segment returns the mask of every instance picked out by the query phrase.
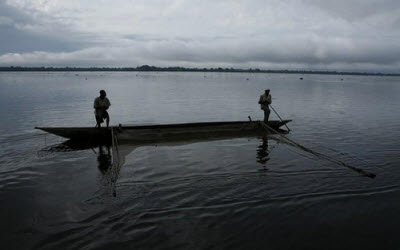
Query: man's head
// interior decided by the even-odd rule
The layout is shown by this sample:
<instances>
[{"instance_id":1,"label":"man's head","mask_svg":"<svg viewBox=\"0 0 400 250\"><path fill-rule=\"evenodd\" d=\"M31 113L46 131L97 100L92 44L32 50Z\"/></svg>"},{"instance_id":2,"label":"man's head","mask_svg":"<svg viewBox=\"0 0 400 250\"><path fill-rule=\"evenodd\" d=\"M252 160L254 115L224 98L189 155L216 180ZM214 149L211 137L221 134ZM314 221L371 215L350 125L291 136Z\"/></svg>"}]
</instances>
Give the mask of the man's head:
<instances>
[{"instance_id":1,"label":"man's head","mask_svg":"<svg viewBox=\"0 0 400 250\"><path fill-rule=\"evenodd\" d=\"M100 90L100 98L103 99L106 97L106 93L105 90Z\"/></svg>"},{"instance_id":2,"label":"man's head","mask_svg":"<svg viewBox=\"0 0 400 250\"><path fill-rule=\"evenodd\" d=\"M270 89L266 89L265 92L265 94L269 95L268 94L270 93Z\"/></svg>"}]
</instances>

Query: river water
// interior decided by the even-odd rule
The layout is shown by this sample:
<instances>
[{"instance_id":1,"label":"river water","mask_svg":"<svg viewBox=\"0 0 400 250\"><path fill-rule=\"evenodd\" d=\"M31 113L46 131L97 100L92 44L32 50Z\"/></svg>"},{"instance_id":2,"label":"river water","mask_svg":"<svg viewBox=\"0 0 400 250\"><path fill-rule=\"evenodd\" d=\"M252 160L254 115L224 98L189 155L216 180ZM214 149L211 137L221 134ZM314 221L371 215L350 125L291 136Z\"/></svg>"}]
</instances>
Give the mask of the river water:
<instances>
[{"instance_id":1,"label":"river water","mask_svg":"<svg viewBox=\"0 0 400 250\"><path fill-rule=\"evenodd\" d=\"M317 75L225 73L91 72L56 72L24 73L2 72L0 76L0 194L0 245L5 249L253 249L398 249L400 245L399 233L400 217L400 101L400 77ZM106 147L72 149L62 144L65 140L34 129L35 126L94 126L93 101L100 89L105 89L112 104L110 111L112 125L150 124L245 120L250 116L254 120L263 119L257 101L265 88L270 88L274 107L283 119L292 119L287 137L305 146L377 175L373 180L343 166L328 162L277 140L253 137L206 141L165 145L140 145L124 147L123 164L117 173L110 174L106 167L109 157ZM274 113L270 119L278 119Z\"/></svg>"}]
</instances>

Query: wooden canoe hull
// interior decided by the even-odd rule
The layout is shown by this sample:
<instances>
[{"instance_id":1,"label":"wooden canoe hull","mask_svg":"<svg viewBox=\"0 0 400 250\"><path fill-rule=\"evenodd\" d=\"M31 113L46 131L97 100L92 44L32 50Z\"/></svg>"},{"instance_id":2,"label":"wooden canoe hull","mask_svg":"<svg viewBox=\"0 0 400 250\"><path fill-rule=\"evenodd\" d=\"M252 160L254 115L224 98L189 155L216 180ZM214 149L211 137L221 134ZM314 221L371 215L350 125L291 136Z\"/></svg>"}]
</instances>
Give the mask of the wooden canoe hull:
<instances>
[{"instance_id":1,"label":"wooden canoe hull","mask_svg":"<svg viewBox=\"0 0 400 250\"><path fill-rule=\"evenodd\" d=\"M46 132L73 140L90 142L99 141L111 141L111 131L112 129L119 142L159 142L171 140L190 139L213 137L219 136L224 137L228 137L233 135L246 136L256 135L266 133L265 128L257 121L236 121L232 122L218 122L196 123L173 124L153 125L131 126L124 126L105 128L83 127L35 127ZM267 125L276 130L292 120L285 120L283 121L269 121Z\"/></svg>"}]
</instances>

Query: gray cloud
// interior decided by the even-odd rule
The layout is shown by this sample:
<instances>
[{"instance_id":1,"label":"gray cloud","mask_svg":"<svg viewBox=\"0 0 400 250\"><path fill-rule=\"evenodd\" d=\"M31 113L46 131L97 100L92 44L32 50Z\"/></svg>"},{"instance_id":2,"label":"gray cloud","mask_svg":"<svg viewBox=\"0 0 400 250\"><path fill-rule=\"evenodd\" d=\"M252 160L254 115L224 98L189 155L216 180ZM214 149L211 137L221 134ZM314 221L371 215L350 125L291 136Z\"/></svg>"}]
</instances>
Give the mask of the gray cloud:
<instances>
[{"instance_id":1,"label":"gray cloud","mask_svg":"<svg viewBox=\"0 0 400 250\"><path fill-rule=\"evenodd\" d=\"M68 2L22 0L14 2L0 2L0 65L75 66L133 66L148 64L164 66L223 67L243 67L338 70L382 71L399 72L400 44L400 32L398 28L400 13L400 4L392 0L380 1L340 0L333 2L317 0L266 1L262 0L234 1L229 0L213 1L151 1L147 0L129 1L115 0L112 6L102 1L97 2L72 0Z\"/></svg>"},{"instance_id":2,"label":"gray cloud","mask_svg":"<svg viewBox=\"0 0 400 250\"><path fill-rule=\"evenodd\" d=\"M331 15L338 17L343 18L350 21L354 21L367 18L372 16L381 14L385 15L389 12L395 11L397 14L400 7L400 2L396 0L351 0L353 1L343 0L328 1L322 0L304 0L304 3L314 5L318 7L322 10Z\"/></svg>"},{"instance_id":3,"label":"gray cloud","mask_svg":"<svg viewBox=\"0 0 400 250\"><path fill-rule=\"evenodd\" d=\"M0 47L0 54L13 53L23 53L35 51L45 51L49 52L66 51L73 51L82 47L82 43L75 42L62 36L58 36L48 31L39 29L40 26L35 18L34 18L14 7L7 5L4 1L0 1Z\"/></svg>"}]
</instances>

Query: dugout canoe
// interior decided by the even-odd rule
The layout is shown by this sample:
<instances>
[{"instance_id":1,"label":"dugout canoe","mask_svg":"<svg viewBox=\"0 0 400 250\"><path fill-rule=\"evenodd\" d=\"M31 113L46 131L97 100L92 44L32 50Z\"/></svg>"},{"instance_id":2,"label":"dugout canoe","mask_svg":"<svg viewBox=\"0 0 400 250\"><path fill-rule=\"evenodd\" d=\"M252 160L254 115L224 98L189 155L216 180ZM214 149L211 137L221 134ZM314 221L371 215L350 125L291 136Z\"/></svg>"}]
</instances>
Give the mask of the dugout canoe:
<instances>
[{"instance_id":1,"label":"dugout canoe","mask_svg":"<svg viewBox=\"0 0 400 250\"><path fill-rule=\"evenodd\" d=\"M219 136L232 136L236 135L241 136L249 136L261 134L267 132L264 126L258 121L230 121L228 122L213 122L191 123L173 124L151 125L127 126L112 126L108 128L82 127L34 127L36 128L55 135L70 139L74 141L84 141L89 142L100 141L111 142L112 132L117 138L119 142L161 142L170 140L183 139L203 138ZM279 130L283 126L292 120L271 120L266 124L275 130Z\"/></svg>"}]
</instances>

